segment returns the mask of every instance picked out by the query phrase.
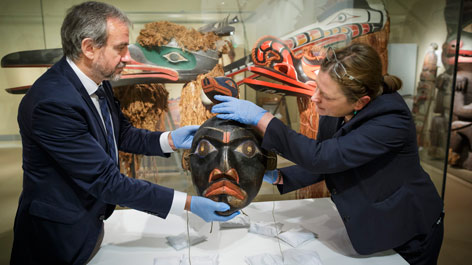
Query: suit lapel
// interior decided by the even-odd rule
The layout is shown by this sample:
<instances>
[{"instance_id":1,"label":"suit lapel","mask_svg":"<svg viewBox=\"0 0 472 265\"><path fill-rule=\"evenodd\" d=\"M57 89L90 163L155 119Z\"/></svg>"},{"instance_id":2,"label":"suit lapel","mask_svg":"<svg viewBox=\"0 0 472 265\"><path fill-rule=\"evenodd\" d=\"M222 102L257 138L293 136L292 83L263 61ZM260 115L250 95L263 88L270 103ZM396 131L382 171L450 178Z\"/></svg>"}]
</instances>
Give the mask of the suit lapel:
<instances>
[{"instance_id":1,"label":"suit lapel","mask_svg":"<svg viewBox=\"0 0 472 265\"><path fill-rule=\"evenodd\" d=\"M95 118L96 122L101 129L104 138L102 139L106 139L106 131L100 116L88 93L80 80L73 70L67 62L64 56L59 63L62 63L62 69L64 69L64 74L71 82L81 95L82 97L93 114L94 118Z\"/></svg>"}]
</instances>

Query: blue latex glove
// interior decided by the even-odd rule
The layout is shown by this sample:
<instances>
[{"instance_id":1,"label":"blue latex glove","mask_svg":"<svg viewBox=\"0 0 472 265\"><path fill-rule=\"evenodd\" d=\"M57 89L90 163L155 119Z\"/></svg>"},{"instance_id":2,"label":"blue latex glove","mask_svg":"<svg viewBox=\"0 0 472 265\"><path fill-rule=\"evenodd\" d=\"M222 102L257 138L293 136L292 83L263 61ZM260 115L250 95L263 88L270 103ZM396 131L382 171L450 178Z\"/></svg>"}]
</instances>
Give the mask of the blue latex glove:
<instances>
[{"instance_id":1,"label":"blue latex glove","mask_svg":"<svg viewBox=\"0 0 472 265\"><path fill-rule=\"evenodd\" d=\"M216 117L223 119L229 119L237 121L244 124L253 125L257 125L262 116L268 111L264 109L249 101L243 100L227 96L217 95L213 97L217 100L223 102L213 106L211 113L219 113Z\"/></svg>"},{"instance_id":2,"label":"blue latex glove","mask_svg":"<svg viewBox=\"0 0 472 265\"><path fill-rule=\"evenodd\" d=\"M198 129L201 126L195 125L191 125L187 126L181 127L171 132L171 136L174 146L179 149L190 149L193 139L195 133Z\"/></svg>"},{"instance_id":3,"label":"blue latex glove","mask_svg":"<svg viewBox=\"0 0 472 265\"><path fill-rule=\"evenodd\" d=\"M276 181L278 177L278 170L276 169L274 170L272 170L266 171L263 177L263 181L267 182L271 184L274 184Z\"/></svg>"},{"instance_id":4,"label":"blue latex glove","mask_svg":"<svg viewBox=\"0 0 472 265\"><path fill-rule=\"evenodd\" d=\"M228 221L241 213L239 211L235 212L229 216L223 216L219 215L214 211L223 212L228 210L231 208L226 203L220 202L215 202L207 198L199 196L192 196L191 200L190 211L200 217L207 222L214 221L219 221L221 222Z\"/></svg>"}]
</instances>

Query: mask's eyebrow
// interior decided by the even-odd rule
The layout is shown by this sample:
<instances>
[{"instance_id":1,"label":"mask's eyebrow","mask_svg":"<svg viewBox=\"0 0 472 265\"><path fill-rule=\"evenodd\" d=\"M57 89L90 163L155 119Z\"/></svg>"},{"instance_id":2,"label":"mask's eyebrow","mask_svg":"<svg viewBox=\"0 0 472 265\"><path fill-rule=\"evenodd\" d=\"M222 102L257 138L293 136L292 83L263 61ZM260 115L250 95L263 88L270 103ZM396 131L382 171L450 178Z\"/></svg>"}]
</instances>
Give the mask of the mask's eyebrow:
<instances>
[{"instance_id":1,"label":"mask's eyebrow","mask_svg":"<svg viewBox=\"0 0 472 265\"><path fill-rule=\"evenodd\" d=\"M209 130L213 130L223 133L226 131L219 128L213 127L204 127L204 128Z\"/></svg>"},{"instance_id":2,"label":"mask's eyebrow","mask_svg":"<svg viewBox=\"0 0 472 265\"><path fill-rule=\"evenodd\" d=\"M227 144L232 142L232 141L244 139L251 139L251 137L249 136L244 136L236 138L231 139L233 135L235 135L236 132L240 130L247 130L244 128L235 128L231 130L225 130L215 127L205 127L205 129L210 130L216 131L221 134L221 138L218 138L206 136L207 138L211 138L217 141L223 142L223 143Z\"/></svg>"}]
</instances>

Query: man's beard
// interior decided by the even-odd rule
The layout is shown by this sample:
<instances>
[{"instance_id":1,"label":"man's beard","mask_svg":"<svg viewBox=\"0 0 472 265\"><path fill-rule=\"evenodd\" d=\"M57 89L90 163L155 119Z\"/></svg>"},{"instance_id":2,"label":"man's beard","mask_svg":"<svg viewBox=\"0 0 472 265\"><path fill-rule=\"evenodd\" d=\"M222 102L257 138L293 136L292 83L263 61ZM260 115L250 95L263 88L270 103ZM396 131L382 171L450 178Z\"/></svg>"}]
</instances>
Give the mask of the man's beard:
<instances>
[{"instance_id":1,"label":"man's beard","mask_svg":"<svg viewBox=\"0 0 472 265\"><path fill-rule=\"evenodd\" d=\"M122 62L120 62L115 68L113 71L106 71L102 65L98 64L97 63L96 68L104 78L104 80L117 81L121 78L122 71L118 72L116 71L120 68L124 68L126 65L126 63Z\"/></svg>"},{"instance_id":2,"label":"man's beard","mask_svg":"<svg viewBox=\"0 0 472 265\"><path fill-rule=\"evenodd\" d=\"M114 81L118 81L121 77L123 68L126 66L126 63L120 62L115 69L109 78L109 80ZM119 68L122 68L120 72L115 71Z\"/></svg>"}]
</instances>

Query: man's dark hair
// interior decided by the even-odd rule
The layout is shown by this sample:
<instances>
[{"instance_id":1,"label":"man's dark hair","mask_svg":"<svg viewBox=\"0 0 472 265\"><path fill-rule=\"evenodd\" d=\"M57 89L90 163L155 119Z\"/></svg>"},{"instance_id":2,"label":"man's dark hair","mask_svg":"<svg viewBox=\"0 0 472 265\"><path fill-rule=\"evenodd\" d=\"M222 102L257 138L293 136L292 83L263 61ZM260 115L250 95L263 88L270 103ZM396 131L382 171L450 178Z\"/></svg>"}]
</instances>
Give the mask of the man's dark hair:
<instances>
[{"instance_id":1,"label":"man's dark hair","mask_svg":"<svg viewBox=\"0 0 472 265\"><path fill-rule=\"evenodd\" d=\"M74 61L78 59L82 53L81 46L82 40L86 38L91 38L97 47L101 47L106 44L107 38L107 19L111 18L115 18L131 26L131 23L127 16L119 9L109 4L99 2L89 1L74 6L69 9L63 22L61 29L61 35L63 54Z\"/></svg>"}]
</instances>

